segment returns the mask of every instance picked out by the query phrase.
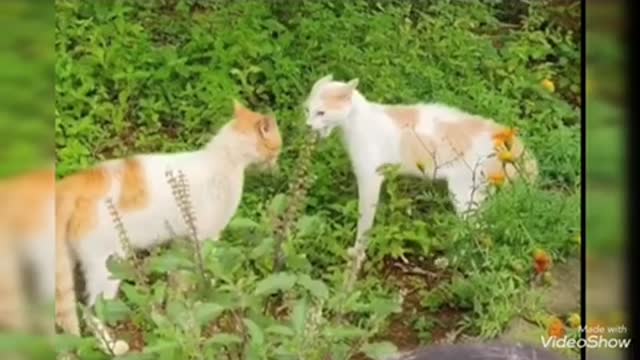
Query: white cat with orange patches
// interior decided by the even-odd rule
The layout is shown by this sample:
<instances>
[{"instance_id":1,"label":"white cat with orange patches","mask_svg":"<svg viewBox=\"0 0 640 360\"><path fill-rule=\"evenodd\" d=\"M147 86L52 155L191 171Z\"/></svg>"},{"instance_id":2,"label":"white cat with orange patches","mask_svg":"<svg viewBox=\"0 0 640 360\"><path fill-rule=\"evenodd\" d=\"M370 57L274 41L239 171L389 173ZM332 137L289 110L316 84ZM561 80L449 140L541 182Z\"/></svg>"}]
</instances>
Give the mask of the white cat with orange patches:
<instances>
[{"instance_id":1,"label":"white cat with orange patches","mask_svg":"<svg viewBox=\"0 0 640 360\"><path fill-rule=\"evenodd\" d=\"M124 226L132 246L139 249L145 249L167 242L176 236L181 237L192 235L180 212L167 179L167 172L172 172L176 177L181 173L189 187L190 201L196 222L197 238L216 240L238 208L242 195L245 169L252 164L275 164L279 155L282 143L277 123L272 117L254 112L236 103L233 119L220 130L205 147L197 151L172 154L154 154L140 155L125 159L107 161L91 169L74 174L59 181L56 186L56 234L57 256L56 283L56 321L64 331L79 335L72 267L73 260L77 260L81 265L86 281L88 305L92 305L100 295L106 298L116 297L120 282L111 277L106 265L107 259L113 254L124 255L109 207L114 206Z\"/></svg>"},{"instance_id":2,"label":"white cat with orange patches","mask_svg":"<svg viewBox=\"0 0 640 360\"><path fill-rule=\"evenodd\" d=\"M0 179L0 330L27 331L32 320L32 312L28 305L52 305L55 282L53 270L55 266L55 252L53 240L55 227L54 218L54 191L55 177L53 167L23 174L6 179ZM35 316L45 333L51 333L54 325L46 322L50 318L49 313ZM33 277L33 299L30 295L23 269L30 269Z\"/></svg>"},{"instance_id":3,"label":"white cat with orange patches","mask_svg":"<svg viewBox=\"0 0 640 360\"><path fill-rule=\"evenodd\" d=\"M344 139L357 180L360 216L357 229L358 240L372 227L381 188L384 178L378 169L384 164L399 165L401 173L446 180L456 211L462 215L477 208L485 197L489 179L503 176L511 180L522 174L533 180L537 175L537 165L532 155L524 150L522 142L504 127L491 120L467 113L455 108L439 104L387 105L368 101L357 89L357 79L347 82L333 81L329 74L315 83L306 102L308 114L307 123L323 137L329 136L333 129L338 127L342 129ZM496 144L504 135L512 158L523 160L522 165L517 171L513 164L505 164L496 157Z\"/></svg>"}]
</instances>

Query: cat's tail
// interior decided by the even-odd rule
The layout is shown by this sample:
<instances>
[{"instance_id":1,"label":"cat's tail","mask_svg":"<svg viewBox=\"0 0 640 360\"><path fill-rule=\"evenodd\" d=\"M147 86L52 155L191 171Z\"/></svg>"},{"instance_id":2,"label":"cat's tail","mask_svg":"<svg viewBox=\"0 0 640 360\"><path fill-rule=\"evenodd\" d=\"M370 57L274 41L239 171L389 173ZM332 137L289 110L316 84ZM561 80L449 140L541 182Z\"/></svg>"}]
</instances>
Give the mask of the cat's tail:
<instances>
[{"instance_id":1,"label":"cat's tail","mask_svg":"<svg viewBox=\"0 0 640 360\"><path fill-rule=\"evenodd\" d=\"M68 242L67 237L67 230L70 218L73 214L76 200L63 193L56 193L56 210L55 214L56 228L55 232L56 236L56 262L55 313L56 323L64 332L80 336L80 328L76 308L76 296L74 282L74 262Z\"/></svg>"}]
</instances>

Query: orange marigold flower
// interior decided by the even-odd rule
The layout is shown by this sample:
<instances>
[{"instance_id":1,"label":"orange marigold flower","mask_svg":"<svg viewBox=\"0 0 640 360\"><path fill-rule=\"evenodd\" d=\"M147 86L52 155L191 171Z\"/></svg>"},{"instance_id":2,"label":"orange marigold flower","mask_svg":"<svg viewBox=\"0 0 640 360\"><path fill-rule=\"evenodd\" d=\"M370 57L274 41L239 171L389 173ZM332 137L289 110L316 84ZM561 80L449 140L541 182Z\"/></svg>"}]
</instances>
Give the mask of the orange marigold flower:
<instances>
[{"instance_id":1,"label":"orange marigold flower","mask_svg":"<svg viewBox=\"0 0 640 360\"><path fill-rule=\"evenodd\" d=\"M488 179L489 183L497 187L501 187L505 182L505 174L502 172L497 172L499 173L489 174Z\"/></svg>"},{"instance_id":2,"label":"orange marigold flower","mask_svg":"<svg viewBox=\"0 0 640 360\"><path fill-rule=\"evenodd\" d=\"M550 255L546 251L538 249L534 253L534 267L537 274L541 274L547 272L551 268L552 264L552 259Z\"/></svg>"},{"instance_id":3,"label":"orange marigold flower","mask_svg":"<svg viewBox=\"0 0 640 360\"><path fill-rule=\"evenodd\" d=\"M493 137L494 143L498 151L504 146L509 150L513 144L515 138L517 134L517 130L514 128L508 128L494 134Z\"/></svg>"},{"instance_id":4,"label":"orange marigold flower","mask_svg":"<svg viewBox=\"0 0 640 360\"><path fill-rule=\"evenodd\" d=\"M553 318L549 324L548 329L548 335L553 338L561 338L565 336L566 335L566 331L564 323L559 319L557 318Z\"/></svg>"}]
</instances>

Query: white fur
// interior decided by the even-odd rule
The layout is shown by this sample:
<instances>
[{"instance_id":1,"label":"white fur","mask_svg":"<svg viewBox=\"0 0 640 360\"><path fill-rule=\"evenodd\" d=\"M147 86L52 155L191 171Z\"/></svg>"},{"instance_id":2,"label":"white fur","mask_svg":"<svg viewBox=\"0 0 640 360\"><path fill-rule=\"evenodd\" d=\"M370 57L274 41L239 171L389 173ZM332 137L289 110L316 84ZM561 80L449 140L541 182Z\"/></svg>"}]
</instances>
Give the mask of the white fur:
<instances>
[{"instance_id":1,"label":"white fur","mask_svg":"<svg viewBox=\"0 0 640 360\"><path fill-rule=\"evenodd\" d=\"M357 238L361 237L372 227L381 188L384 179L378 170L384 164L400 165L402 173L419 176L430 176L431 172L424 174L416 170L415 164L406 164L402 161L401 150L403 130L384 112L384 105L368 101L353 85L357 81L349 83L334 81L328 76L318 81L314 86L306 103L308 112L307 124L317 131L324 137L328 136L334 128L341 127L345 144L357 179L360 217L358 223ZM458 160L441 164L436 174L437 178L446 179L457 211L461 214L474 208L484 197L486 181L483 181L479 165L494 152L491 134L474 138L472 149ZM455 122L471 116L458 109L440 104L418 104L419 114L415 130L417 134L438 138L435 128L438 122ZM321 95L324 91L334 91L345 87L352 87L351 105L336 111L327 110Z\"/></svg>"},{"instance_id":2,"label":"white fur","mask_svg":"<svg viewBox=\"0 0 640 360\"><path fill-rule=\"evenodd\" d=\"M226 126L203 150L173 154L158 154L140 155L135 157L143 167L149 194L150 201L147 207L143 209L119 213L132 246L138 249L147 249L169 241L176 236L185 237L189 235L190 231L175 201L166 173L171 171L177 180L181 171L189 188L190 200L196 220L197 236L200 241L208 239L217 240L221 232L226 226L238 208L242 195L245 167L256 161L254 154L238 152L244 147L240 136ZM120 181L122 160L113 160L103 164L116 180L110 190L99 203L99 224L82 238L72 243L74 252L82 264L86 278L89 305L93 305L100 293L106 298L115 298L119 287L119 280L112 279L106 266L107 259L113 254L124 255L123 249L109 211L108 202L109 197L115 203L120 193ZM256 148L247 143L245 148Z\"/></svg>"}]
</instances>

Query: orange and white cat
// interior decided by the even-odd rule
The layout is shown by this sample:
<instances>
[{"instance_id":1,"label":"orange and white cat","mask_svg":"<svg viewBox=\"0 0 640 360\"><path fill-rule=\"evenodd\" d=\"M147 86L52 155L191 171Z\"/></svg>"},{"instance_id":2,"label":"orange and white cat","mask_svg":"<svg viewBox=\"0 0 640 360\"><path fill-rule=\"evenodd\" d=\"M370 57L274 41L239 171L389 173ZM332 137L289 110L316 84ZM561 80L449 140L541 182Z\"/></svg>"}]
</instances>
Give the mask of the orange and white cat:
<instances>
[{"instance_id":1,"label":"orange and white cat","mask_svg":"<svg viewBox=\"0 0 640 360\"><path fill-rule=\"evenodd\" d=\"M521 174L534 179L537 175L537 165L532 155L524 150L523 142L512 133L505 136L513 158L525 160L518 172L511 162L503 167L503 161L496 157L496 144L509 130L491 120L467 113L455 108L439 104L388 105L368 101L357 89L358 79L347 82L334 81L329 74L314 84L306 103L308 113L307 124L325 138L337 127L342 129L344 141L357 179L360 215L357 230L358 240L372 227L380 192L384 177L378 170L383 164L399 165L401 173L446 180L456 211L462 215L477 208L486 195L488 179L505 175L507 179L513 179Z\"/></svg>"},{"instance_id":2,"label":"orange and white cat","mask_svg":"<svg viewBox=\"0 0 640 360\"><path fill-rule=\"evenodd\" d=\"M8 178L0 179L0 330L19 331L30 331L32 322L38 322L45 333L52 333L53 329L50 313L34 313L30 306L52 306L55 282L54 270L55 266L54 229L55 229L54 210L55 177L53 167L46 169L29 172ZM24 269L29 269L32 280L30 283ZM28 282L32 285L34 292L29 291Z\"/></svg>"},{"instance_id":3,"label":"orange and white cat","mask_svg":"<svg viewBox=\"0 0 640 360\"><path fill-rule=\"evenodd\" d=\"M233 117L201 150L183 153L138 155L129 158L107 161L93 168L69 176L57 182L55 195L56 231L56 322L66 332L79 334L72 266L75 260L80 262L85 278L89 306L101 295L106 298L116 297L120 282L110 277L106 262L111 255L124 253L110 210L111 205L115 208L126 230L131 246L138 249L150 248L178 237L191 235L173 196L172 189L167 179L167 173L182 174L188 186L198 239L217 239L238 208L242 196L245 170L251 164L275 164L280 153L282 142L278 126L274 118L249 110L236 102Z\"/></svg>"}]
</instances>

